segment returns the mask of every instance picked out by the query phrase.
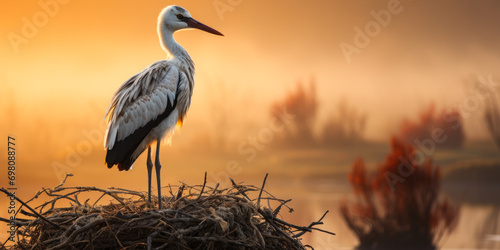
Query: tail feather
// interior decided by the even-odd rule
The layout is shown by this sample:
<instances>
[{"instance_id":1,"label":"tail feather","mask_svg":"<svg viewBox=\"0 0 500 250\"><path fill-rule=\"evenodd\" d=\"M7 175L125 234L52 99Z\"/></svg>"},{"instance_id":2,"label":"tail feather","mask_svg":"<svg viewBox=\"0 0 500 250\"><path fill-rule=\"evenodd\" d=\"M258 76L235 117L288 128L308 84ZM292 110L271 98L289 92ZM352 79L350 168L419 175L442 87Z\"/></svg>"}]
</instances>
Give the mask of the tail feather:
<instances>
[{"instance_id":1,"label":"tail feather","mask_svg":"<svg viewBox=\"0 0 500 250\"><path fill-rule=\"evenodd\" d=\"M123 141L118 142L111 150L109 149L107 150L105 162L106 162L108 168L112 168L115 165L117 165L119 170L121 171L125 170L129 170L137 158L137 156L133 158L133 154L139 144L136 146L131 146Z\"/></svg>"}]
</instances>

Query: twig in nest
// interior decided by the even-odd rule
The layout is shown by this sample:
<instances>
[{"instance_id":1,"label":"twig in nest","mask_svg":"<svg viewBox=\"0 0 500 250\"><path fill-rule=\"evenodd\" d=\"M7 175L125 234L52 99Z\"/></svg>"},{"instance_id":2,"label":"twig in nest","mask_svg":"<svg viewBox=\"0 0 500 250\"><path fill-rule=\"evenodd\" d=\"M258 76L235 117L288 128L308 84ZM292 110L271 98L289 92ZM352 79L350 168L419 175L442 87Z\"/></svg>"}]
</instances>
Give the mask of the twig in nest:
<instances>
[{"instance_id":1,"label":"twig in nest","mask_svg":"<svg viewBox=\"0 0 500 250\"><path fill-rule=\"evenodd\" d=\"M260 202L263 190L264 190L265 185L268 175L268 174L267 172L264 178L263 183L258 196L257 202L257 206L259 209L260 205Z\"/></svg>"},{"instance_id":2,"label":"twig in nest","mask_svg":"<svg viewBox=\"0 0 500 250\"><path fill-rule=\"evenodd\" d=\"M325 216L326 216L329 211L327 210L319 220L315 222L311 222L311 223L307 228L316 230L333 235L337 235L335 233L329 232L321 229L315 228L313 228L313 226L318 225L324 224L323 223L322 221ZM306 233L306 232L304 229L303 231L295 235L295 237L299 237Z\"/></svg>"},{"instance_id":3,"label":"twig in nest","mask_svg":"<svg viewBox=\"0 0 500 250\"><path fill-rule=\"evenodd\" d=\"M286 200L279 205L273 212L273 216L276 217L279 213L281 210L282 206L284 206L285 205L293 199L289 199L287 200Z\"/></svg>"},{"instance_id":4,"label":"twig in nest","mask_svg":"<svg viewBox=\"0 0 500 250\"><path fill-rule=\"evenodd\" d=\"M16 196L13 194L9 192L4 188L2 187L1 189L0 187L0 191L4 193L18 201L24 206L26 207L31 211L37 216L44 221L57 228L61 228L59 226L48 220L44 217L38 213L32 208L29 206L24 202Z\"/></svg>"},{"instance_id":5,"label":"twig in nest","mask_svg":"<svg viewBox=\"0 0 500 250\"><path fill-rule=\"evenodd\" d=\"M179 187L179 188L174 200L178 200L182 197L185 186L184 183Z\"/></svg>"},{"instance_id":6,"label":"twig in nest","mask_svg":"<svg viewBox=\"0 0 500 250\"><path fill-rule=\"evenodd\" d=\"M215 194L220 184L221 183L217 183L213 190L212 194Z\"/></svg>"},{"instance_id":7,"label":"twig in nest","mask_svg":"<svg viewBox=\"0 0 500 250\"><path fill-rule=\"evenodd\" d=\"M66 173L64 178L62 182L53 189L57 189L63 186L64 186L65 182L66 182L67 178L73 176L73 174L71 173Z\"/></svg>"},{"instance_id":8,"label":"twig in nest","mask_svg":"<svg viewBox=\"0 0 500 250\"><path fill-rule=\"evenodd\" d=\"M205 172L204 178L204 182L201 190L197 199L199 200L201 198L205 188L207 180L207 172Z\"/></svg>"}]
</instances>

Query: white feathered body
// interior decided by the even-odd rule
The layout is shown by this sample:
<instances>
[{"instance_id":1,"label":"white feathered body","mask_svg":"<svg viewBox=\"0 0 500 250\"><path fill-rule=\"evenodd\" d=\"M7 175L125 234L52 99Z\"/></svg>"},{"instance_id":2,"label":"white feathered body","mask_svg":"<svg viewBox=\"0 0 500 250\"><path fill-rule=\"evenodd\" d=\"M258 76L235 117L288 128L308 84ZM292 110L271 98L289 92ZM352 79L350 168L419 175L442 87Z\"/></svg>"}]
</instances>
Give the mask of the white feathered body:
<instances>
[{"instance_id":1,"label":"white feathered body","mask_svg":"<svg viewBox=\"0 0 500 250\"><path fill-rule=\"evenodd\" d=\"M110 106L107 112L107 118L108 124L105 136L104 146L108 151L106 161L109 167L117 164L120 170L128 170L139 155L152 143L160 140L166 135L170 136L175 129L177 125L181 125L190 105L194 81L194 65L187 53L182 57L174 57L168 60L157 61L147 68L124 83L114 95ZM120 148L116 150L118 144Z\"/></svg>"}]
</instances>

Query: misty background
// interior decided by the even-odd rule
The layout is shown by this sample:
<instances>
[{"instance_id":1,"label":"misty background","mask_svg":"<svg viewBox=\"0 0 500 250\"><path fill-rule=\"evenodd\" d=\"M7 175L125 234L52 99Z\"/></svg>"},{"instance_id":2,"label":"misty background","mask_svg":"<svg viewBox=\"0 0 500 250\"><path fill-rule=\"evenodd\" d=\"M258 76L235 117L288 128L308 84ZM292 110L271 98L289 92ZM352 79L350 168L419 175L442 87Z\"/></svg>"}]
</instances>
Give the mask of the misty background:
<instances>
[{"instance_id":1,"label":"misty background","mask_svg":"<svg viewBox=\"0 0 500 250\"><path fill-rule=\"evenodd\" d=\"M307 185L322 183L319 193L337 201L341 195L330 195L330 188L341 193L350 191L345 179L355 158L363 157L372 169L384 158L389 149L389 138L396 134L411 142L428 132L418 133L419 128L449 127L453 123L444 121L443 114L453 114L462 124L454 136L457 145L440 148L430 156L445 170L481 165L496 165L500 160L498 147L495 142L496 123L488 123L487 114L498 114L498 97L500 54L500 1L432 1L428 0L398 1L244 1L151 1L147 3L132 1L46 1L4 2L0 4L0 97L1 131L16 138L18 158L17 174L21 197L31 197L38 189L57 185L63 172L75 173L73 185L121 186L142 191L146 186L145 156L140 156L131 172L123 173L105 168L102 142L104 115L113 94L123 82L155 61L166 57L159 44L156 29L157 16L165 5L177 4L186 8L198 20L222 32L226 36L218 37L199 31L176 32L175 38L190 54L196 65L195 87L191 107L182 129L162 151L166 183L200 182L206 170L212 182L223 181L228 176L240 181L259 183L266 171L276 178L274 188L283 192L311 193ZM391 15L387 25L370 37L367 45L347 59L340 45L346 43L354 46L358 28L366 33L366 25L377 21L373 14L387 13L389 6L398 6L399 13ZM477 245L486 233L477 233L474 239L460 240L468 232L464 229L448 243L455 247ZM284 109L294 117L282 130L273 130L272 125ZM338 240L316 239L323 244L353 245L353 235ZM493 86L492 98L478 99L478 92L483 85ZM350 234L335 216L331 221L335 232ZM237 162L239 167L237 173L228 171L227 164ZM488 213L472 210L471 214L489 218ZM0 171L1 186L5 185L6 171ZM494 210L498 216L498 200L494 200ZM498 228L493 228L488 234L498 233ZM327 205L314 204L319 209ZM5 152L6 142L0 148Z\"/></svg>"}]
</instances>

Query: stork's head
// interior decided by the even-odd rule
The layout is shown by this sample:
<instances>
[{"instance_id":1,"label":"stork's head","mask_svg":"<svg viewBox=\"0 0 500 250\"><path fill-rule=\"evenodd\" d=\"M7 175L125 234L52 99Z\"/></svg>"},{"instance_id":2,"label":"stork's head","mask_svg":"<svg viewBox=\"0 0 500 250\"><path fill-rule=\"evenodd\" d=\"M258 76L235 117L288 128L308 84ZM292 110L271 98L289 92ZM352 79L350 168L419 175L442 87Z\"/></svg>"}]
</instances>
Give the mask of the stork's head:
<instances>
[{"instance_id":1,"label":"stork's head","mask_svg":"<svg viewBox=\"0 0 500 250\"><path fill-rule=\"evenodd\" d=\"M199 22L192 18L189 12L183 8L175 5L172 5L165 8L161 13L158 21L160 25L172 32L183 29L195 28L217 35L223 36L223 34L218 31L203 24Z\"/></svg>"}]
</instances>

